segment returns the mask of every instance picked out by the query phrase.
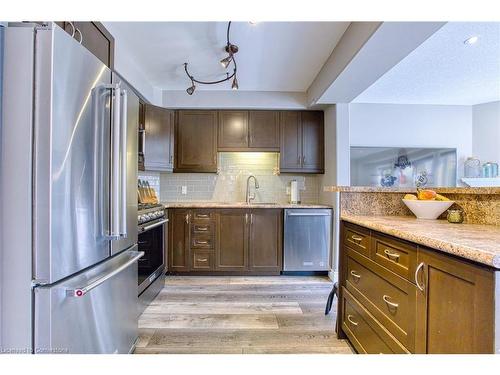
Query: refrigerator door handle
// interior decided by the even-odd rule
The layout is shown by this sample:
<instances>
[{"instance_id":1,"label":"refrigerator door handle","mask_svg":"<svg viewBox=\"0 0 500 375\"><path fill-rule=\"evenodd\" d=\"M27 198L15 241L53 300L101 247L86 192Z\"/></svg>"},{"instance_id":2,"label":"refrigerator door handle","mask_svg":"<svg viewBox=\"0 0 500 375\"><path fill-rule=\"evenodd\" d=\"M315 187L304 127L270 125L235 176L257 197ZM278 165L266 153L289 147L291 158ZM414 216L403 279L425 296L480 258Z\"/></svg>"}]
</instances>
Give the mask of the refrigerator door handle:
<instances>
[{"instance_id":1,"label":"refrigerator door handle","mask_svg":"<svg viewBox=\"0 0 500 375\"><path fill-rule=\"evenodd\" d=\"M120 235L120 229L121 225L120 220L120 209L121 205L120 198L120 142L121 123L120 121L121 109L121 96L119 83L115 85L111 85L112 93L112 105L113 111L111 131L111 165L110 188L110 227L109 236L113 239L119 239Z\"/></svg>"},{"instance_id":2,"label":"refrigerator door handle","mask_svg":"<svg viewBox=\"0 0 500 375\"><path fill-rule=\"evenodd\" d=\"M82 297L93 289L94 289L108 280L126 269L131 265L137 261L145 254L142 250L138 252L134 252L136 255L131 259L119 267L115 269L111 272L96 280L85 286L76 288L66 289L66 296L71 297Z\"/></svg>"},{"instance_id":3,"label":"refrigerator door handle","mask_svg":"<svg viewBox=\"0 0 500 375\"><path fill-rule=\"evenodd\" d=\"M102 218L104 217L104 204L102 191L104 178L104 171L103 164L105 159L103 149L104 146L102 140L103 125L101 121L102 109L99 105L102 99L101 94L105 89L105 85L96 85L92 90L93 115L94 119L94 154L96 155L94 168L95 174L94 182L95 181L94 189L96 220L99 224L95 234L99 237L106 235L106 229Z\"/></svg>"},{"instance_id":4,"label":"refrigerator door handle","mask_svg":"<svg viewBox=\"0 0 500 375\"><path fill-rule=\"evenodd\" d=\"M120 237L127 237L127 125L127 101L128 97L127 94L127 90L123 89L125 90L120 90L121 110L121 114L120 119L121 123L121 127L120 131L121 135L121 177L121 187L120 191L121 197L120 228Z\"/></svg>"}]
</instances>

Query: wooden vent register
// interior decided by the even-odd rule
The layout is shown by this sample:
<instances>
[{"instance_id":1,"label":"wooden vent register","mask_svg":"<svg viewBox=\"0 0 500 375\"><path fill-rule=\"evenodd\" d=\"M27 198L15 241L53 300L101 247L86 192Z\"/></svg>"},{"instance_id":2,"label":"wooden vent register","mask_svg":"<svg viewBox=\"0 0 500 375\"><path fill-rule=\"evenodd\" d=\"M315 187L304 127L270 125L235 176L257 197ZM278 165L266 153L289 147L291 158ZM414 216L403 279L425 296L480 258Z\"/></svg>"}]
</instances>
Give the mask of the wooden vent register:
<instances>
[{"instance_id":1,"label":"wooden vent register","mask_svg":"<svg viewBox=\"0 0 500 375\"><path fill-rule=\"evenodd\" d=\"M338 310L339 321L338 332L339 339L347 337L358 353L494 353L494 270L487 267L470 262L350 223L342 222L341 231L340 262L340 294Z\"/></svg>"}]
</instances>

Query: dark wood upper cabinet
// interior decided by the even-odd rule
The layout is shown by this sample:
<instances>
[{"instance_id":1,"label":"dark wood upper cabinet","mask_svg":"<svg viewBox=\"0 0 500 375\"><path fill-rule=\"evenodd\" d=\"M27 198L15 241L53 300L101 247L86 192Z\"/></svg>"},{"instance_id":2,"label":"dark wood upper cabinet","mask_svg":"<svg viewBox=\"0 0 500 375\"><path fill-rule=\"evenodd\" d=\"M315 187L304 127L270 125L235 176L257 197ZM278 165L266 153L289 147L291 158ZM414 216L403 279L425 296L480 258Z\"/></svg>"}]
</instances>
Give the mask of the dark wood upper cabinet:
<instances>
[{"instance_id":1,"label":"dark wood upper cabinet","mask_svg":"<svg viewBox=\"0 0 500 375\"><path fill-rule=\"evenodd\" d=\"M81 44L85 47L100 60L110 68L113 69L114 65L114 38L104 26L99 22L73 22L74 27L80 31L75 32L74 38L79 41L81 35ZM58 22L55 23L71 35L74 30L70 23L66 21Z\"/></svg>"},{"instance_id":2,"label":"dark wood upper cabinet","mask_svg":"<svg viewBox=\"0 0 500 375\"><path fill-rule=\"evenodd\" d=\"M221 151L279 151L279 111L237 111L219 111L218 124L218 150Z\"/></svg>"},{"instance_id":3,"label":"dark wood upper cabinet","mask_svg":"<svg viewBox=\"0 0 500 375\"><path fill-rule=\"evenodd\" d=\"M249 270L259 272L280 272L282 268L282 210L278 209L253 209L250 214L249 245Z\"/></svg>"},{"instance_id":4,"label":"dark wood upper cabinet","mask_svg":"<svg viewBox=\"0 0 500 375\"><path fill-rule=\"evenodd\" d=\"M423 291L419 291L417 295L417 352L433 354L452 354L494 353L494 294L494 275L491 269L460 260L434 251L420 248L417 261L424 264L423 270L419 274L419 283L424 286Z\"/></svg>"},{"instance_id":5,"label":"dark wood upper cabinet","mask_svg":"<svg viewBox=\"0 0 500 375\"><path fill-rule=\"evenodd\" d=\"M280 115L280 171L296 171L301 169L302 148L301 144L302 140L300 117L300 112L292 111L283 111Z\"/></svg>"},{"instance_id":6,"label":"dark wood upper cabinet","mask_svg":"<svg viewBox=\"0 0 500 375\"><path fill-rule=\"evenodd\" d=\"M182 110L177 112L176 135L176 159L174 168L174 172L217 172L217 111L208 111Z\"/></svg>"},{"instance_id":7,"label":"dark wood upper cabinet","mask_svg":"<svg viewBox=\"0 0 500 375\"><path fill-rule=\"evenodd\" d=\"M302 168L305 170L310 170L313 172L318 172L323 173L324 169L324 130L323 111L305 111L301 113L302 137Z\"/></svg>"},{"instance_id":8,"label":"dark wood upper cabinet","mask_svg":"<svg viewBox=\"0 0 500 375\"><path fill-rule=\"evenodd\" d=\"M189 248L190 238L189 224L190 220L190 210L176 209L174 210L169 210L169 242L168 251L169 255L168 262L168 270L175 272L186 272L190 270L189 256L190 252Z\"/></svg>"},{"instance_id":9,"label":"dark wood upper cabinet","mask_svg":"<svg viewBox=\"0 0 500 375\"><path fill-rule=\"evenodd\" d=\"M249 138L248 147L251 149L256 149L270 151L279 151L280 145L279 111L249 111L249 126L248 124Z\"/></svg>"},{"instance_id":10,"label":"dark wood upper cabinet","mask_svg":"<svg viewBox=\"0 0 500 375\"><path fill-rule=\"evenodd\" d=\"M154 106L149 104L144 104L144 129L140 138L143 144L142 149L144 157L144 164L145 170L158 171L173 171L174 153L174 111L161 107Z\"/></svg>"},{"instance_id":11,"label":"dark wood upper cabinet","mask_svg":"<svg viewBox=\"0 0 500 375\"><path fill-rule=\"evenodd\" d=\"M215 256L216 254L216 270L224 271L246 271L248 263L248 219L249 215L247 211L242 209L223 209L216 212L217 242Z\"/></svg>"},{"instance_id":12,"label":"dark wood upper cabinet","mask_svg":"<svg viewBox=\"0 0 500 375\"><path fill-rule=\"evenodd\" d=\"M300 112L282 111L280 118L280 172L308 173L324 173L324 123L322 111L304 111Z\"/></svg>"},{"instance_id":13,"label":"dark wood upper cabinet","mask_svg":"<svg viewBox=\"0 0 500 375\"><path fill-rule=\"evenodd\" d=\"M219 111L218 116L218 150L223 151L238 151L248 147L248 143L249 139L248 134L248 111Z\"/></svg>"}]
</instances>

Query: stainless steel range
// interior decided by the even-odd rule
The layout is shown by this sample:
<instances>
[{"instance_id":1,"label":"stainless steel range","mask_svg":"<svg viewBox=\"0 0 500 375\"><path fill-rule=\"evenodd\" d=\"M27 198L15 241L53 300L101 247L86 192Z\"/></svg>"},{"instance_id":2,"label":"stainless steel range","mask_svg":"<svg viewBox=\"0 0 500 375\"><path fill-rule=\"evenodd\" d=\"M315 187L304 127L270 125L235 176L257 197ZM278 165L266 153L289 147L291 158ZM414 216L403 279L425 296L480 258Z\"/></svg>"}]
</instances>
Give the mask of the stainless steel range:
<instances>
[{"instance_id":1,"label":"stainless steel range","mask_svg":"<svg viewBox=\"0 0 500 375\"><path fill-rule=\"evenodd\" d=\"M144 256L139 260L138 267L138 291L140 303L140 311L142 312L156 296L163 287L165 278L166 264L165 253L167 234L167 221L166 211L161 204L139 204L138 209L138 246L140 251L144 252Z\"/></svg>"}]
</instances>

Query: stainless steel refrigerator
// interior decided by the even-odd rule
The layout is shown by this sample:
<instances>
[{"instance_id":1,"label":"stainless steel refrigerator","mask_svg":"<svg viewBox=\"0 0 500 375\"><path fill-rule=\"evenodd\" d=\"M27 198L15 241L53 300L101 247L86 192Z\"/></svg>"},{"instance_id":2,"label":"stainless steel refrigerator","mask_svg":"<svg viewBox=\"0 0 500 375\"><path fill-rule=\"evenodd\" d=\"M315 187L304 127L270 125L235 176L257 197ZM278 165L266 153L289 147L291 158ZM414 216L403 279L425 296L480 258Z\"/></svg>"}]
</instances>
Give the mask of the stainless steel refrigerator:
<instances>
[{"instance_id":1,"label":"stainless steel refrigerator","mask_svg":"<svg viewBox=\"0 0 500 375\"><path fill-rule=\"evenodd\" d=\"M138 98L123 81L73 38L55 24L44 26L17 24L4 28L3 113L1 141L0 188L2 209L1 268L1 349L5 352L62 353L127 353L132 349L137 336L137 261L143 253L137 251L137 150Z\"/></svg>"}]
</instances>

